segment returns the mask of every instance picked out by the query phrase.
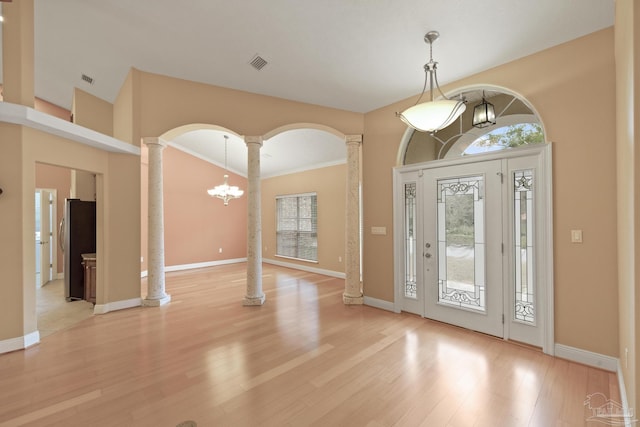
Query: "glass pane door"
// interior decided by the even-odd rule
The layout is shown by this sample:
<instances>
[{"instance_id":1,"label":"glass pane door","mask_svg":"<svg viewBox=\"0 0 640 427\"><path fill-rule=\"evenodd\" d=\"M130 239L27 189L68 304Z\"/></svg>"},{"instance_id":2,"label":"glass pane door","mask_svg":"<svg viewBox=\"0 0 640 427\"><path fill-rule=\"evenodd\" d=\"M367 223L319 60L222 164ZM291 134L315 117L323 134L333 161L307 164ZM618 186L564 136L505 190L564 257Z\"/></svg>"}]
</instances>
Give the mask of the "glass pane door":
<instances>
[{"instance_id":1,"label":"glass pane door","mask_svg":"<svg viewBox=\"0 0 640 427\"><path fill-rule=\"evenodd\" d=\"M500 161L485 162L425 170L423 179L424 191L424 243L431 246L425 257L425 317L502 337L503 333L502 314L503 310L502 241L502 202L501 185L502 173Z\"/></svg>"},{"instance_id":2,"label":"glass pane door","mask_svg":"<svg viewBox=\"0 0 640 427\"><path fill-rule=\"evenodd\" d=\"M485 289L484 246L484 176L471 176L437 180L437 207L438 253L439 264L438 269L438 303L482 312L486 312Z\"/></svg>"}]
</instances>

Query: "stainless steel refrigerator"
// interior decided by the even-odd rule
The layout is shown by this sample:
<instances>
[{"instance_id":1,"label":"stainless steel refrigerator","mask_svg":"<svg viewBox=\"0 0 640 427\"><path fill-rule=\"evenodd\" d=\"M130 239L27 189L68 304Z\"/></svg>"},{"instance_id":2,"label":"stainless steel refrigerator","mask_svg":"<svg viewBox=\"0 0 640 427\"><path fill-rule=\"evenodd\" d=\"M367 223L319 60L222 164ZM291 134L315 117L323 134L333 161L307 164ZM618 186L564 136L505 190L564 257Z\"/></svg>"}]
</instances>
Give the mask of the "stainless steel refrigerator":
<instances>
[{"instance_id":1,"label":"stainless steel refrigerator","mask_svg":"<svg viewBox=\"0 0 640 427\"><path fill-rule=\"evenodd\" d=\"M84 269L82 263L82 254L96 252L96 201L83 201L79 199L67 199L65 208L63 229L64 235L64 271L65 297L67 301L78 300L85 299L84 286Z\"/></svg>"}]
</instances>

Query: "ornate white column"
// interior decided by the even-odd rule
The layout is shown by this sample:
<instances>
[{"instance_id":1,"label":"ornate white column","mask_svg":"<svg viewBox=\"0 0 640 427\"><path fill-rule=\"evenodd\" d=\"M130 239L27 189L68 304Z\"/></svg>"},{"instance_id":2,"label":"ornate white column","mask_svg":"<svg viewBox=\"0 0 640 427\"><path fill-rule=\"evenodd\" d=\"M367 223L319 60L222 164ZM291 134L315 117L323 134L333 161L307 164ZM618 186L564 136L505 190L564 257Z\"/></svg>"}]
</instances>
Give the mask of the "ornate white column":
<instances>
[{"instance_id":1,"label":"ornate white column","mask_svg":"<svg viewBox=\"0 0 640 427\"><path fill-rule=\"evenodd\" d=\"M360 279L360 190L360 148L362 141L362 135L346 135L347 155L347 176L345 238L345 273L346 277L345 284L345 291L343 295L343 303L352 305L363 304L363 296L362 287Z\"/></svg>"},{"instance_id":2,"label":"ornate white column","mask_svg":"<svg viewBox=\"0 0 640 427\"><path fill-rule=\"evenodd\" d=\"M262 144L262 137L247 136L244 138L248 149L248 225L247 248L247 274L246 295L243 301L243 305L248 306L262 305L265 301L265 296L262 290L262 265L261 210L260 169L260 151Z\"/></svg>"},{"instance_id":3,"label":"ornate white column","mask_svg":"<svg viewBox=\"0 0 640 427\"><path fill-rule=\"evenodd\" d=\"M148 148L148 252L147 256L148 264L147 295L143 302L144 306L160 306L169 302L171 297L165 293L164 223L163 212L163 185L162 162L162 151L167 145L164 140L154 137L144 137L143 142Z\"/></svg>"}]
</instances>

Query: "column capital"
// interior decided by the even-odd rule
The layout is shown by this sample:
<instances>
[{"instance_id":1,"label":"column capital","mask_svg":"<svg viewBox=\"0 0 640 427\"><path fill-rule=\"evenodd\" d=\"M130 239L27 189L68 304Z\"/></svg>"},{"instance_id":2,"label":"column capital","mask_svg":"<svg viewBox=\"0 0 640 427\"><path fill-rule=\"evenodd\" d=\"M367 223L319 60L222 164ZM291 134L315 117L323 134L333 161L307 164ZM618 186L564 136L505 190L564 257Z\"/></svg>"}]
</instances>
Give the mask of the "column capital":
<instances>
[{"instance_id":1,"label":"column capital","mask_svg":"<svg viewBox=\"0 0 640 427\"><path fill-rule=\"evenodd\" d=\"M363 139L361 134L358 134L354 135L347 135L345 136L345 140L346 144L358 144L362 143L362 139Z\"/></svg>"},{"instance_id":2,"label":"column capital","mask_svg":"<svg viewBox=\"0 0 640 427\"><path fill-rule=\"evenodd\" d=\"M157 137L142 137L141 139L143 144L148 146L155 145L159 146L164 149L167 145L167 141L161 138Z\"/></svg>"},{"instance_id":3,"label":"column capital","mask_svg":"<svg viewBox=\"0 0 640 427\"><path fill-rule=\"evenodd\" d=\"M257 144L260 146L262 146L263 142L263 137L261 136L244 136L244 140L247 145L250 144Z\"/></svg>"}]
</instances>

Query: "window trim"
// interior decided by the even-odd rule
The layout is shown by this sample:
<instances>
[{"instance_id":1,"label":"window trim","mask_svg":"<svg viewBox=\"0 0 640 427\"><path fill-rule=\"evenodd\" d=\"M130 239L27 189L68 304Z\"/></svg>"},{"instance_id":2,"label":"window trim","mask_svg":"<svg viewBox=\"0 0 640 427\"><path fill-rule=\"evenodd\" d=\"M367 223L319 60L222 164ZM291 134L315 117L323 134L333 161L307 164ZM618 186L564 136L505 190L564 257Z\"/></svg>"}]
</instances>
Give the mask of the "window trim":
<instances>
[{"instance_id":1,"label":"window trim","mask_svg":"<svg viewBox=\"0 0 640 427\"><path fill-rule=\"evenodd\" d=\"M276 240L275 257L311 263L319 264L317 251L318 245L318 232L317 228L318 218L318 211L317 207L318 203L318 196L317 192L306 192L304 193L299 193L280 195L276 195L276 219ZM298 199L301 197L315 197L315 227L316 259L309 259L280 254L278 253L279 249L278 245L279 223L278 199L287 199L294 198ZM295 218L299 220L299 215ZM296 230L296 232L300 232L300 230Z\"/></svg>"}]
</instances>

